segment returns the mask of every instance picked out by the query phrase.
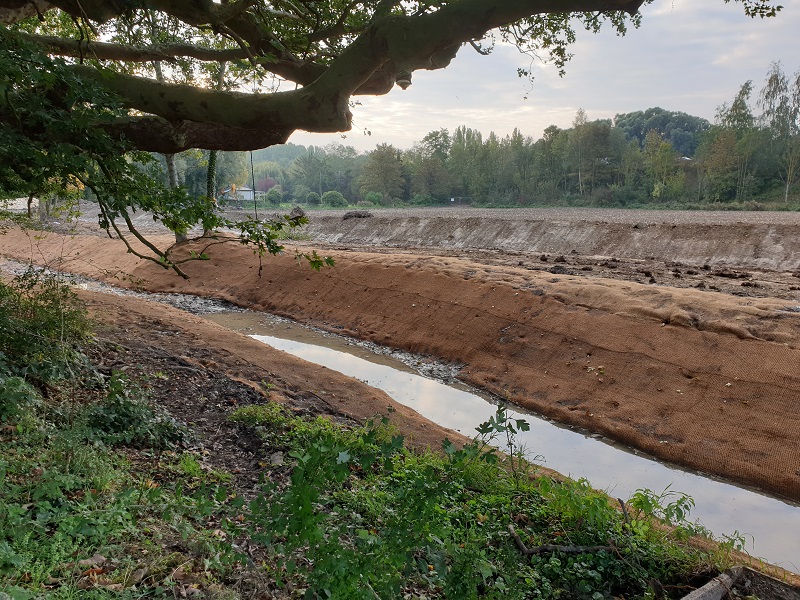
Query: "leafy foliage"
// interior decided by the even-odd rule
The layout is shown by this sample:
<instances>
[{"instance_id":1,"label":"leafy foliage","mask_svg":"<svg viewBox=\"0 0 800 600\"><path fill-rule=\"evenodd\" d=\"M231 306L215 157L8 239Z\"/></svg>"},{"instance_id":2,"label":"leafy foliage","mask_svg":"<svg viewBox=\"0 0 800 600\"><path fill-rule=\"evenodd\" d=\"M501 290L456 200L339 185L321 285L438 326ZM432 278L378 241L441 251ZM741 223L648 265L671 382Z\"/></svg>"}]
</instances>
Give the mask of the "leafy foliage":
<instances>
[{"instance_id":1,"label":"leafy foliage","mask_svg":"<svg viewBox=\"0 0 800 600\"><path fill-rule=\"evenodd\" d=\"M650 593L650 581L677 582L683 574L703 569L703 557L675 543L645 517L632 523L610 504L608 498L583 482L560 482L521 474L522 457L499 455L490 445L500 437L512 442L516 431L526 428L525 421L508 419L504 409L479 427L476 439L461 449L446 441L443 456L411 453L387 428L387 421L346 432L319 418L308 424L279 407L267 406L241 408L233 418L256 427L273 447L283 447L294 462L288 488L268 483L250 506L254 537L271 550L278 580L307 587L307 598L394 598L423 593L431 597L484 598L572 598L643 597ZM654 495L652 517L662 510L679 523L688 515L686 498L663 507ZM556 548L524 556L518 545Z\"/></svg>"},{"instance_id":2,"label":"leafy foliage","mask_svg":"<svg viewBox=\"0 0 800 600\"><path fill-rule=\"evenodd\" d=\"M36 269L30 269L7 283L0 281L0 377L16 377L38 384L44 384L74 376L82 371L87 363L80 346L87 340L89 328L88 320L84 309L69 286L57 277Z\"/></svg>"},{"instance_id":3,"label":"leafy foliage","mask_svg":"<svg viewBox=\"0 0 800 600\"><path fill-rule=\"evenodd\" d=\"M188 430L166 414L158 411L146 402L144 390L134 384L126 377L119 373L114 373L108 384L108 390L104 398L99 402L89 405L77 413L77 422L85 428L85 434L88 440L109 445L124 445L160 449L173 447L188 440Z\"/></svg>"},{"instance_id":4,"label":"leafy foliage","mask_svg":"<svg viewBox=\"0 0 800 600\"><path fill-rule=\"evenodd\" d=\"M26 274L12 285L2 285L2 333L7 335L11 326L20 343L28 340L41 367L36 373L56 374L59 382L69 377L60 390L51 389L46 397L22 377L8 374L13 369L20 371L17 353L5 354L0 380L0 568L0 596L15 598L53 597L62 598L160 597L186 587L174 573L197 562L199 573L225 574L238 557L230 544L205 530L211 517L218 519L219 531L230 528L223 521L231 510L228 492L206 484L205 474L157 463L155 469L140 470L106 444L142 446L151 460L161 449L185 438L185 430L147 405L142 389L116 374L105 390L97 378L86 380L78 369L46 367L49 360L63 365L63 357L74 352L83 357L81 344L87 341L84 315L56 277L37 272ZM175 553L171 540L183 540L195 547ZM46 334L51 348L47 356L37 351L44 343L38 336ZM65 335L51 335L52 323L60 323ZM172 483L165 488L154 479Z\"/></svg>"},{"instance_id":5,"label":"leafy foliage","mask_svg":"<svg viewBox=\"0 0 800 600\"><path fill-rule=\"evenodd\" d=\"M90 191L100 208L100 227L122 239L132 253L185 275L179 266L186 262L205 258L202 254L174 257L172 248L160 249L141 235L133 225L132 214L138 211L146 211L177 234L184 235L197 223L206 231L225 228L239 232L238 241L252 247L257 255L276 254L284 250L277 240L279 233L306 223L305 217L287 215L265 220L232 221L223 217L207 197L190 197L184 188L165 186L159 164L151 154L134 150L127 142L111 135L114 123L128 114L120 102L96 81L85 76L64 60L52 58L11 31L0 27L0 188L26 195L40 195L77 186ZM126 235L145 243L145 252L136 249ZM211 243L225 243L231 239L216 237Z\"/></svg>"}]
</instances>

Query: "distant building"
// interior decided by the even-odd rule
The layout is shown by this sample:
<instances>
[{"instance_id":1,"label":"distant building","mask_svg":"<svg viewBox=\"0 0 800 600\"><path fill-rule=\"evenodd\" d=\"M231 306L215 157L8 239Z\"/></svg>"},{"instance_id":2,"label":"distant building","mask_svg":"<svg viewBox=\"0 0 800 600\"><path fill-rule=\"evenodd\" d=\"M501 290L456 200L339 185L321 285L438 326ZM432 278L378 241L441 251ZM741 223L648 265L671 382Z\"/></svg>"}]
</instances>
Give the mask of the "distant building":
<instances>
[{"instance_id":1,"label":"distant building","mask_svg":"<svg viewBox=\"0 0 800 600\"><path fill-rule=\"evenodd\" d=\"M260 195L261 193L246 185L239 186L231 185L231 186L221 191L220 198L222 200L229 203L234 202L240 203L254 200L256 195Z\"/></svg>"},{"instance_id":2,"label":"distant building","mask_svg":"<svg viewBox=\"0 0 800 600\"><path fill-rule=\"evenodd\" d=\"M244 186L238 187L236 191L238 196L244 201L253 201L255 193L253 189L245 185Z\"/></svg>"}]
</instances>

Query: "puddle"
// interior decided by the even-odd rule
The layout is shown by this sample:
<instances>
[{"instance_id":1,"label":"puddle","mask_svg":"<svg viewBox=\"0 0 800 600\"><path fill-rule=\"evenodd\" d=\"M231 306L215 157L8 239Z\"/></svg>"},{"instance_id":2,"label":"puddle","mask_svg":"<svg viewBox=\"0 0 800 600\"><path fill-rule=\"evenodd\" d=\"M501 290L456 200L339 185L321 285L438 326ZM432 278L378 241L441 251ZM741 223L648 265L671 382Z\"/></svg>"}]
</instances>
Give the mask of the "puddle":
<instances>
[{"instance_id":1,"label":"puddle","mask_svg":"<svg viewBox=\"0 0 800 600\"><path fill-rule=\"evenodd\" d=\"M690 495L697 502L690 518L698 520L718 537L738 533L747 536L747 552L792 571L800 571L800 507L744 488L669 466L592 436L557 425L545 419L520 411L509 411L509 416L527 419L532 429L519 435L530 458L539 457L536 462L574 478L586 478L596 488L605 490L611 496L626 499L637 489L648 488L658 493L667 488ZM287 320L254 313L220 314L208 316L214 321L247 334L275 348L356 378L384 391L399 402L412 408L430 420L471 437L475 434L475 427L495 413L495 405L463 386L447 385L416 373L417 365L427 366L433 361L304 327ZM435 377L448 380L455 375L447 368L440 369L445 375Z\"/></svg>"}]
</instances>

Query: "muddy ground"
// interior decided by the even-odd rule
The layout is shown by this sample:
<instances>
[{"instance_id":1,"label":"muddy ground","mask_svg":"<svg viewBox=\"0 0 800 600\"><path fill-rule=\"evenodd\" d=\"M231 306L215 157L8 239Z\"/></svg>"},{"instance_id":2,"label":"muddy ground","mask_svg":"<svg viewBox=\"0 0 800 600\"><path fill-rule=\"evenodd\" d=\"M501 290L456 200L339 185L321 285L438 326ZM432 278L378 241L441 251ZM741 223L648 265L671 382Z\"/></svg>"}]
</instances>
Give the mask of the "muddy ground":
<instances>
[{"instance_id":1,"label":"muddy ground","mask_svg":"<svg viewBox=\"0 0 800 600\"><path fill-rule=\"evenodd\" d=\"M479 213L447 216L423 212L344 219L342 214L313 215L310 231L319 239L298 244L323 249L336 258L337 266L317 274L296 262L290 249L284 256L266 259L260 277L258 261L237 243L213 248L211 261L190 263L188 281L125 253L119 242L90 235L50 235L41 240L13 230L0 239L2 255L28 260L150 291L184 292L224 299L249 308L269 311L350 335L464 365L463 380L560 421L613 438L655 456L798 500L800 495L800 300L795 214L770 213L736 214L733 223L716 223L705 213L696 218L700 225L649 213L614 211L592 218L590 213L553 213L551 223L540 213L518 214L512 219ZM384 410L391 401L382 394L327 371L275 353L255 352L253 342L196 317L122 297L94 297L89 301L109 332L168 350L172 355L258 387L261 381L277 382L272 392L277 398L319 411L364 418ZM421 445L436 445L446 432L401 408L402 428ZM491 244L477 242L485 228L506 232ZM640 251L631 252L629 242L637 236ZM747 246L745 253L722 250ZM398 246L404 235L410 247Z\"/></svg>"}]
</instances>

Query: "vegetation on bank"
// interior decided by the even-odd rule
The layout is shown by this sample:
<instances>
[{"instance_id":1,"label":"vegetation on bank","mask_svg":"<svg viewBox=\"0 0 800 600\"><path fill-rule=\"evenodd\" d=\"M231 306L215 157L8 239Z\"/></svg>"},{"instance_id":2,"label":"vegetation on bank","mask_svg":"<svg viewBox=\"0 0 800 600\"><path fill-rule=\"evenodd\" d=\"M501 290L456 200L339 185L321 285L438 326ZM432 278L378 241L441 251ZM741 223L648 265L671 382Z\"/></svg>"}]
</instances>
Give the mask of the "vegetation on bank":
<instances>
[{"instance_id":1,"label":"vegetation on bank","mask_svg":"<svg viewBox=\"0 0 800 600\"><path fill-rule=\"evenodd\" d=\"M728 552L738 540L728 540L713 550L700 550L687 544L688 536L709 534L688 519L692 499L676 494L639 491L621 509L586 483L539 477L514 440L526 422L508 418L503 408L479 428L474 441L461 449L446 441L440 452L413 452L386 419L349 428L322 417L308 418L268 401L234 410L229 418L260 436L264 449L258 488L237 486L236 475L213 470L187 428L159 409L148 396L148 383L97 367L90 358L102 350L91 336L87 315L66 284L39 272L30 272L0 286L0 543L0 598L106 598L183 597L239 598L267 592L277 597L338 598L632 598L679 597L728 563ZM508 444L508 454L496 452L494 443ZM150 377L170 377L159 371Z\"/></svg>"}]
</instances>

